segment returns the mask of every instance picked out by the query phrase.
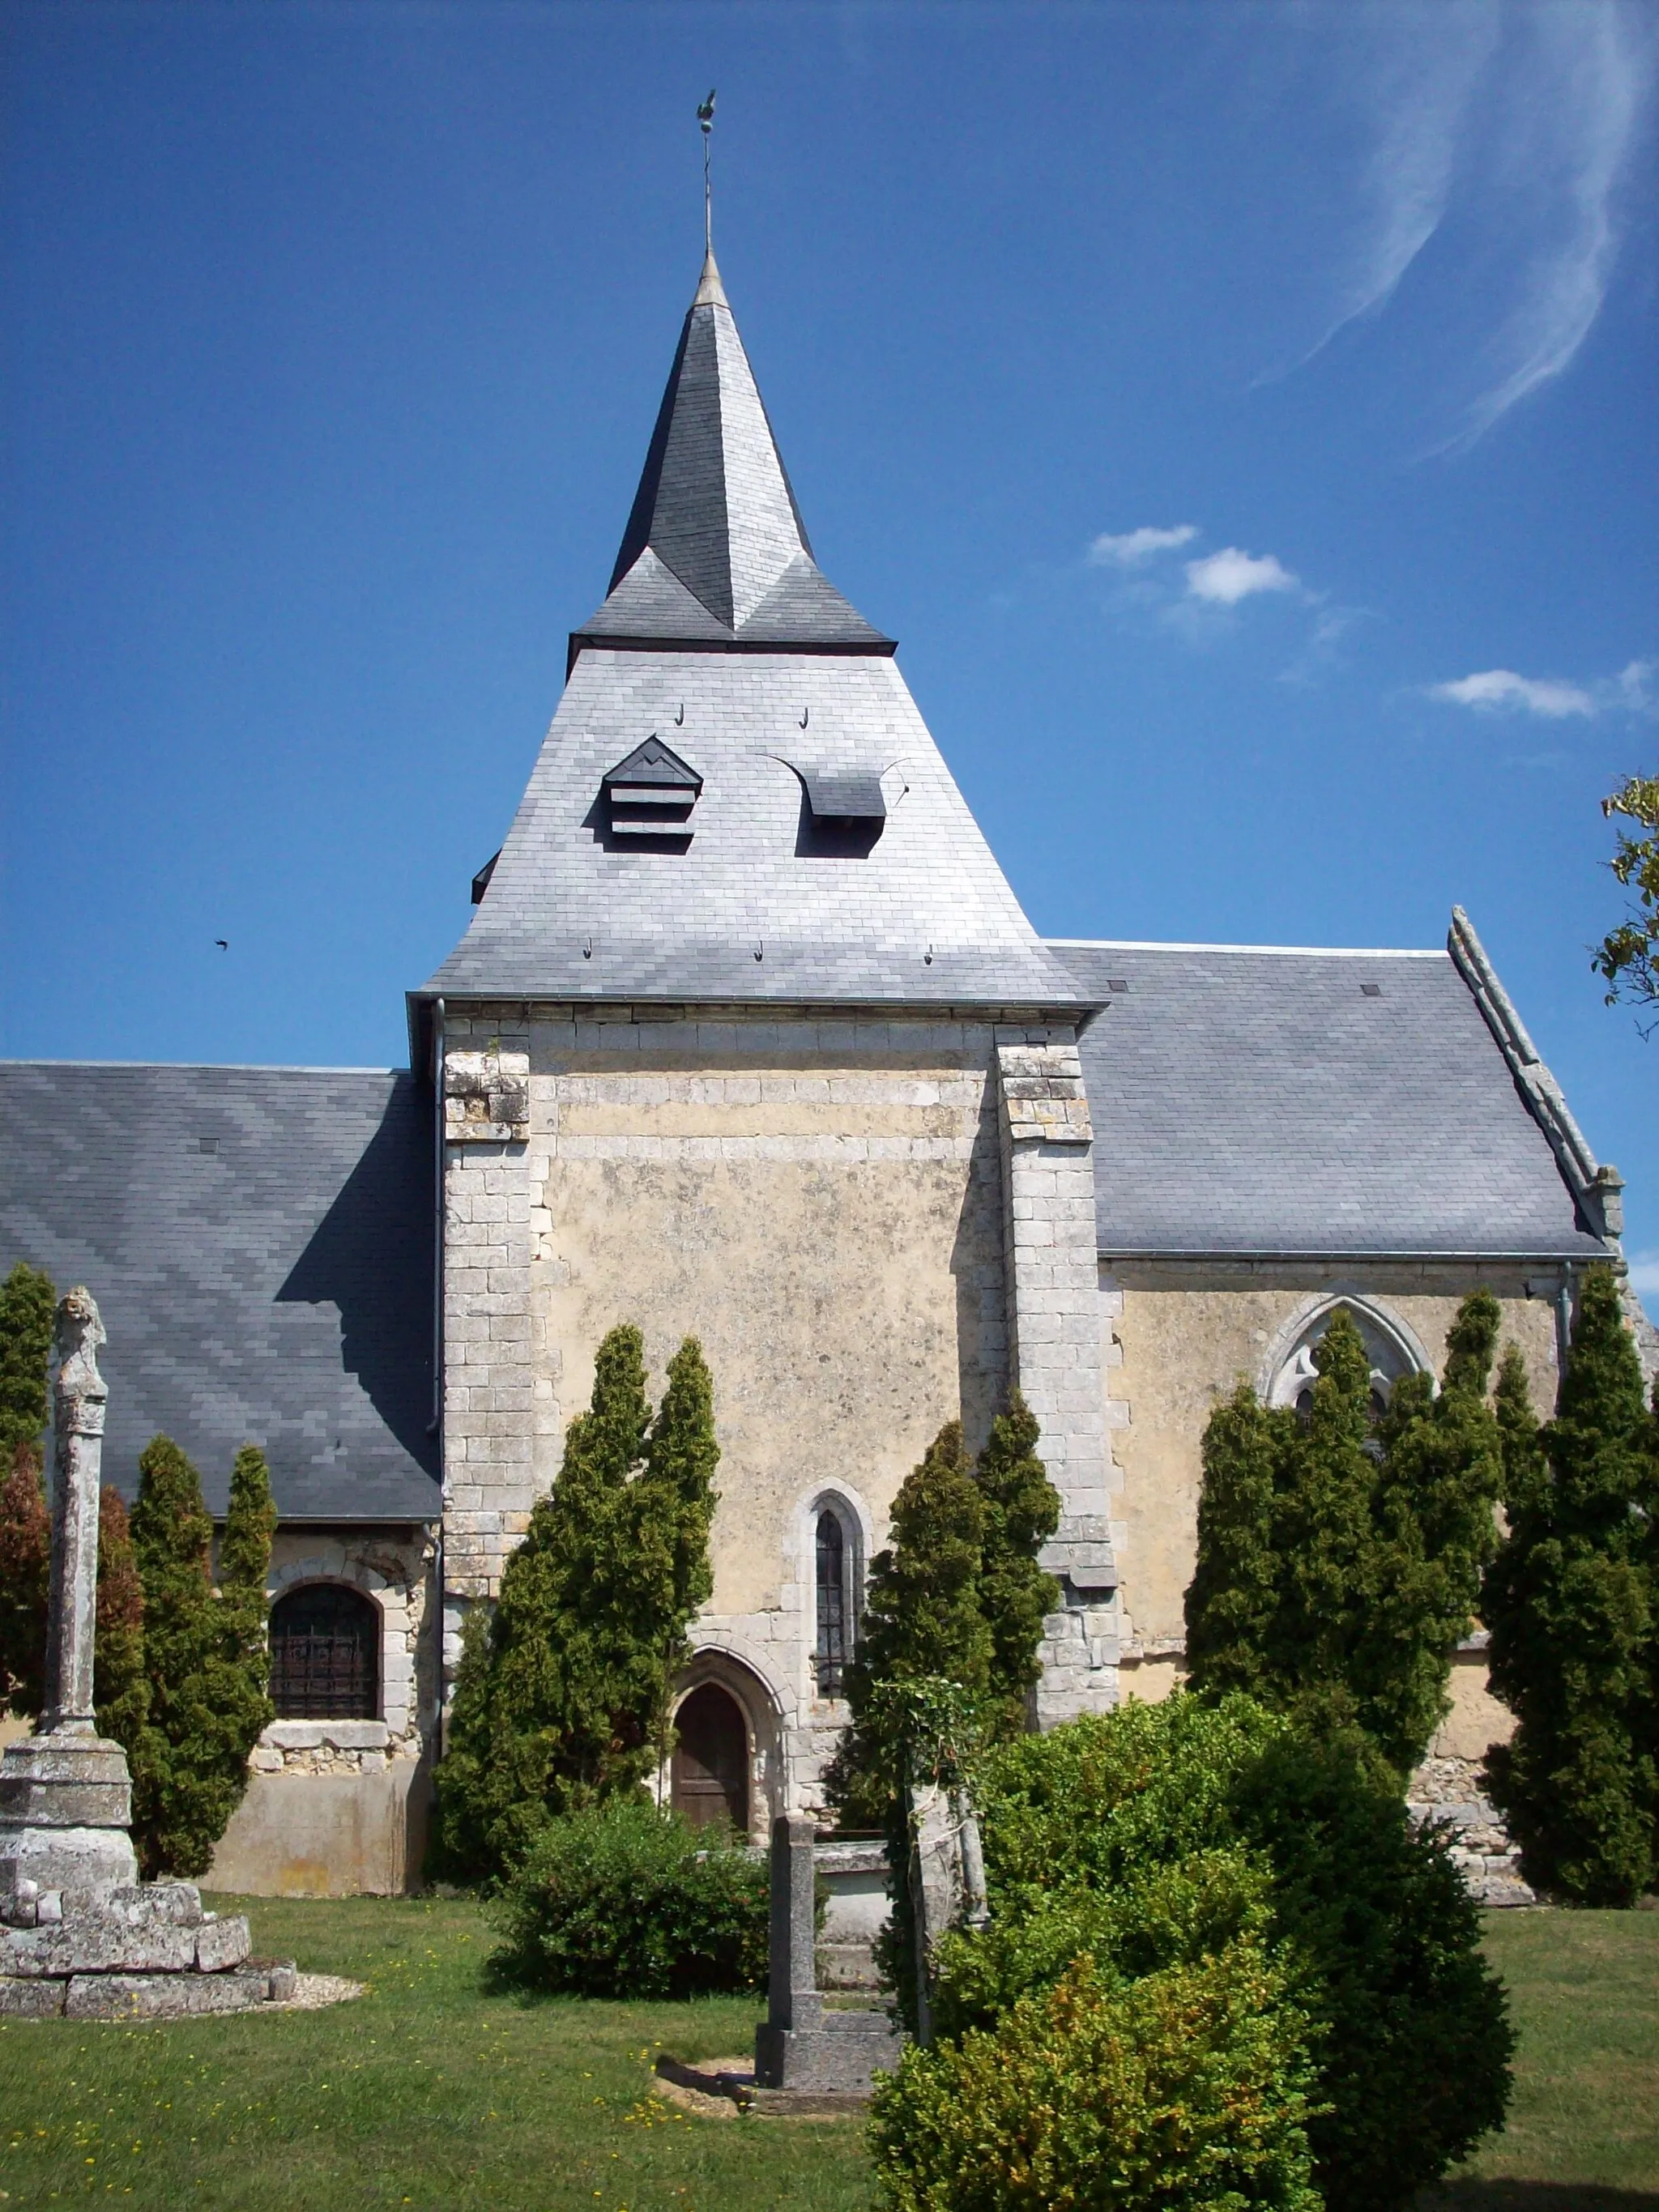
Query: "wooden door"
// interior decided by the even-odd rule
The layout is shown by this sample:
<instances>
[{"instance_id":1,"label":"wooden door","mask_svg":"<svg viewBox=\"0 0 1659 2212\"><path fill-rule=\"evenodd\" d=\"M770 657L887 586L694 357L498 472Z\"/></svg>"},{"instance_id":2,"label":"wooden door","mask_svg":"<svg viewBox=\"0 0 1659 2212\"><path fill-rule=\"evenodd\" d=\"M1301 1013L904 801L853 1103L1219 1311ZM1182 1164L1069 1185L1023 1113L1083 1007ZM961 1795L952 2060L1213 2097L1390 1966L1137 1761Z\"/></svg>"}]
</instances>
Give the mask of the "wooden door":
<instances>
[{"instance_id":1,"label":"wooden door","mask_svg":"<svg viewBox=\"0 0 1659 2212\"><path fill-rule=\"evenodd\" d=\"M671 1798L673 1808L696 1826L726 1821L741 1833L746 1833L750 1815L747 1736L743 1715L735 1699L717 1684L707 1683L694 1690L680 1706L674 1720L679 1735L671 1767Z\"/></svg>"}]
</instances>

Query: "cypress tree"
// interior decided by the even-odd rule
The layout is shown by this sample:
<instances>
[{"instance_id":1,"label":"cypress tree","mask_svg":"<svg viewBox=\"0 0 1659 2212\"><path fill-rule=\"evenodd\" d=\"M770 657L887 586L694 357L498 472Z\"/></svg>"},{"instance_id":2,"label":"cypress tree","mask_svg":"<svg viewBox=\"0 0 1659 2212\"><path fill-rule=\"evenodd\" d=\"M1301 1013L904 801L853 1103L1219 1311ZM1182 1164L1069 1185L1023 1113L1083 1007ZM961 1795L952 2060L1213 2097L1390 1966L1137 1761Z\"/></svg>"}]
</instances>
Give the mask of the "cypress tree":
<instances>
[{"instance_id":1,"label":"cypress tree","mask_svg":"<svg viewBox=\"0 0 1659 2212\"><path fill-rule=\"evenodd\" d=\"M844 1680L852 1721L826 1778L831 1798L850 1825L890 1826L896 1816L902 1825L903 1749L880 1695L889 1686L926 1680L949 1680L981 1707L988 1703L994 1651L993 1635L978 1601L987 1505L969 1465L960 1421L945 1425L899 1491L891 1515L891 1542L872 1563L860 1640Z\"/></svg>"},{"instance_id":2,"label":"cypress tree","mask_svg":"<svg viewBox=\"0 0 1659 2212\"><path fill-rule=\"evenodd\" d=\"M665 1706L690 1621L713 1588L707 1551L718 1449L714 1436L712 1384L699 1347L688 1339L672 1364L662 1411L653 1425L639 1329L620 1326L599 1347L591 1407L570 1424L558 1482L534 1507L525 1539L506 1564L493 1619L476 1607L469 1620L438 1784L439 1814L434 1869L462 1877L492 1875L517 1863L550 1817L641 1786L665 1749Z\"/></svg>"},{"instance_id":3,"label":"cypress tree","mask_svg":"<svg viewBox=\"0 0 1659 2212\"><path fill-rule=\"evenodd\" d=\"M1659 1875L1656 1830L1659 1783L1655 1770L1656 1626L1653 1522L1659 1510L1659 1457L1637 1356L1612 1270L1597 1267L1583 1277L1554 1420L1536 1431L1520 1374L1507 1366L1499 1391L1510 1526L1485 1584L1492 1686L1517 1719L1514 1739L1488 1753L1487 1784L1522 1849L1523 1871L1533 1885L1591 1905L1630 1905Z\"/></svg>"},{"instance_id":4,"label":"cypress tree","mask_svg":"<svg viewBox=\"0 0 1659 2212\"><path fill-rule=\"evenodd\" d=\"M264 1692L263 1632L252 1629L251 1576L259 1553L261 1528L268 1547L269 1492L263 1462L256 1452L240 1455L234 1492L233 1583L229 1597L216 1595L210 1583L212 1524L204 1506L198 1473L176 1443L159 1435L140 1457L140 1488L131 1521L133 1550L143 1594L143 1631L149 1711L130 1754L134 1785L134 1839L144 1875L202 1874L246 1787L246 1757L273 1710Z\"/></svg>"},{"instance_id":5,"label":"cypress tree","mask_svg":"<svg viewBox=\"0 0 1659 2212\"><path fill-rule=\"evenodd\" d=\"M43 1702L50 1566L50 1518L37 1444L19 1437L10 1449L10 1470L0 1489L0 1710L9 1709L18 1717L38 1716Z\"/></svg>"},{"instance_id":6,"label":"cypress tree","mask_svg":"<svg viewBox=\"0 0 1659 2212\"><path fill-rule=\"evenodd\" d=\"M1279 1686L1272 1678L1273 1633L1279 1600L1279 1563L1274 1545L1279 1492L1297 1442L1294 1414L1262 1407L1249 1385L1241 1382L1231 1398L1216 1409L1206 1425L1202 1442L1203 1479L1198 1512L1196 1565L1183 1602L1190 1685L1218 1698L1237 1689L1271 1703Z\"/></svg>"},{"instance_id":7,"label":"cypress tree","mask_svg":"<svg viewBox=\"0 0 1659 2212\"><path fill-rule=\"evenodd\" d=\"M242 1767L264 1728L276 1716L270 1697L269 1604L266 1588L272 1539L278 1521L266 1461L258 1448L246 1444L236 1455L229 1486L227 1518L219 1555L219 1588L216 1603L221 1629L216 1669L222 1685L221 1713L229 1757L240 1743Z\"/></svg>"},{"instance_id":8,"label":"cypress tree","mask_svg":"<svg viewBox=\"0 0 1659 2212\"><path fill-rule=\"evenodd\" d=\"M1410 1376L1398 1382L1377 1431L1381 1450L1374 1506L1374 1536L1351 1673L1359 1722L1392 1765L1403 1773L1419 1763L1449 1706L1448 1683L1450 1656L1474 1625L1483 1569L1497 1548L1496 1507L1504 1492L1501 1431L1486 1395L1502 1312L1495 1297L1483 1289L1466 1298L1450 1330L1443 1386L1437 1396L1426 1375Z\"/></svg>"},{"instance_id":9,"label":"cypress tree","mask_svg":"<svg viewBox=\"0 0 1659 2212\"><path fill-rule=\"evenodd\" d=\"M106 1486L100 1490L94 1662L94 1698L98 1734L134 1750L139 1741L149 1705L143 1629L143 1591L135 1559L126 1507L117 1492Z\"/></svg>"},{"instance_id":10,"label":"cypress tree","mask_svg":"<svg viewBox=\"0 0 1659 2212\"><path fill-rule=\"evenodd\" d=\"M688 1337L669 1364L666 1389L648 1441L644 1467L631 1492L636 1601L644 1611L636 1632L643 1648L654 1635L660 1652L652 1736L661 1761L668 1753L668 1708L673 1678L687 1656L686 1631L714 1590L708 1545L717 1496L712 1483L720 1455L714 1431L712 1379L698 1340Z\"/></svg>"},{"instance_id":11,"label":"cypress tree","mask_svg":"<svg viewBox=\"0 0 1659 2212\"><path fill-rule=\"evenodd\" d=\"M47 1421L47 1376L55 1322L56 1294L50 1278L19 1260L0 1285L0 1464L10 1464L17 1445L38 1446Z\"/></svg>"},{"instance_id":12,"label":"cypress tree","mask_svg":"<svg viewBox=\"0 0 1659 2212\"><path fill-rule=\"evenodd\" d=\"M1479 1290L1464 1301L1450 1332L1444 1388L1437 1395L1428 1376L1402 1377L1372 1432L1369 1358L1352 1317L1339 1309L1313 1355L1317 1376L1307 1418L1261 1406L1246 1384L1213 1413L1206 1429L1197 1565L1185 1601L1191 1685L1208 1697L1241 1689L1321 1729L1358 1725L1401 1777L1420 1759L1444 1710L1452 1652L1472 1625L1482 1565L1494 1548L1493 1506L1503 1487L1501 1430L1484 1396L1500 1313L1490 1293Z\"/></svg>"},{"instance_id":13,"label":"cypress tree","mask_svg":"<svg viewBox=\"0 0 1659 2212\"><path fill-rule=\"evenodd\" d=\"M999 1735L1018 1735L1026 1726L1029 1693L1040 1676L1037 1650L1044 1620L1060 1603L1059 1584L1037 1565L1036 1551L1060 1525L1060 1501L1036 1452L1040 1426L1018 1391L1013 1392L1006 1412L996 1418L975 1464L975 1477L983 1510L978 1599L991 1638L988 1686L1000 1708L995 1723Z\"/></svg>"}]
</instances>

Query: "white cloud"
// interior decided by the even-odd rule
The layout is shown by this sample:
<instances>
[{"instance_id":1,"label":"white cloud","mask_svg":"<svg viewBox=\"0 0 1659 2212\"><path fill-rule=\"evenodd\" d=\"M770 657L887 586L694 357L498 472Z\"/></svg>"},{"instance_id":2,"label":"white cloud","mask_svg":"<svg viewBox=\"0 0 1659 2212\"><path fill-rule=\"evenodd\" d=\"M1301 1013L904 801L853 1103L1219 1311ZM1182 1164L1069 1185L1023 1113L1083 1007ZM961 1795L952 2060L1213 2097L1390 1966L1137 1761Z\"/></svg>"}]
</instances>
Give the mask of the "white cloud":
<instances>
[{"instance_id":1,"label":"white cloud","mask_svg":"<svg viewBox=\"0 0 1659 2212\"><path fill-rule=\"evenodd\" d=\"M1198 526L1188 524L1169 527L1142 526L1121 534L1104 533L1092 539L1086 556L1092 565L1131 568L1139 566L1161 553L1184 546L1199 535Z\"/></svg>"},{"instance_id":2,"label":"white cloud","mask_svg":"<svg viewBox=\"0 0 1659 2212\"><path fill-rule=\"evenodd\" d=\"M1582 687L1559 680L1528 678L1510 670L1494 669L1429 687L1429 696L1482 711L1518 709L1548 719L1594 715L1597 711L1595 700Z\"/></svg>"},{"instance_id":3,"label":"white cloud","mask_svg":"<svg viewBox=\"0 0 1659 2212\"><path fill-rule=\"evenodd\" d=\"M1613 680L1620 703L1633 713L1651 714L1655 709L1656 703L1650 681L1659 666L1659 661L1648 659L1632 660Z\"/></svg>"},{"instance_id":4,"label":"white cloud","mask_svg":"<svg viewBox=\"0 0 1659 2212\"><path fill-rule=\"evenodd\" d=\"M1266 592L1295 591L1299 580L1272 555L1255 556L1232 546L1185 563L1188 595L1205 602L1230 607L1252 595Z\"/></svg>"},{"instance_id":5,"label":"white cloud","mask_svg":"<svg viewBox=\"0 0 1659 2212\"><path fill-rule=\"evenodd\" d=\"M1659 1296L1659 1252L1648 1251L1633 1255L1631 1260L1629 1279L1632 1288L1644 1299Z\"/></svg>"}]
</instances>

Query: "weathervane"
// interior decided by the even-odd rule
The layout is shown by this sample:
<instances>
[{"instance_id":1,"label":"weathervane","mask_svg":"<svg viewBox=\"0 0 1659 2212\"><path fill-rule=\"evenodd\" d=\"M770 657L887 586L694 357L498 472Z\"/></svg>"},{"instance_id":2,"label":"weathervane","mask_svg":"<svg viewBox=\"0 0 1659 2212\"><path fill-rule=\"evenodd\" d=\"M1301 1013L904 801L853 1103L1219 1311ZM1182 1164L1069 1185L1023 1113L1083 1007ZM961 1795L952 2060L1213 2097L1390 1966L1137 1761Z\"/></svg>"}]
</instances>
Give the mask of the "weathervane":
<instances>
[{"instance_id":1,"label":"weathervane","mask_svg":"<svg viewBox=\"0 0 1659 2212\"><path fill-rule=\"evenodd\" d=\"M712 88L705 100L698 106L697 115L702 133L704 163L705 204L705 237L706 252L712 254L712 204L710 175L710 146L716 94Z\"/></svg>"}]
</instances>

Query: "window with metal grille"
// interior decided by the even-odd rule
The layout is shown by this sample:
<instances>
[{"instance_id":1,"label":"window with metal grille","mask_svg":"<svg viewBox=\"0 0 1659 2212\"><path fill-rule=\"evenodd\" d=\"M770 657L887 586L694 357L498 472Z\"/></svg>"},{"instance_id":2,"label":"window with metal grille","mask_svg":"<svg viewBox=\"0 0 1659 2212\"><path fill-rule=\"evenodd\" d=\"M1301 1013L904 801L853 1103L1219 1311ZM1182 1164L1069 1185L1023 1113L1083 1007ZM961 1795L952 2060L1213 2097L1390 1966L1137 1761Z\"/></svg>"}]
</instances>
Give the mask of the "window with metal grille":
<instances>
[{"instance_id":1,"label":"window with metal grille","mask_svg":"<svg viewBox=\"0 0 1659 2212\"><path fill-rule=\"evenodd\" d=\"M845 1668L850 1648L852 1618L848 1586L849 1547L839 1516L827 1509L818 1515L816 1531L816 1659L817 1692L823 1697L842 1696Z\"/></svg>"},{"instance_id":2,"label":"window with metal grille","mask_svg":"<svg viewBox=\"0 0 1659 2212\"><path fill-rule=\"evenodd\" d=\"M279 1718L378 1718L380 1614L372 1601L357 1591L336 1584L307 1585L286 1595L273 1607L270 1619L270 1692Z\"/></svg>"}]
</instances>

